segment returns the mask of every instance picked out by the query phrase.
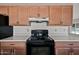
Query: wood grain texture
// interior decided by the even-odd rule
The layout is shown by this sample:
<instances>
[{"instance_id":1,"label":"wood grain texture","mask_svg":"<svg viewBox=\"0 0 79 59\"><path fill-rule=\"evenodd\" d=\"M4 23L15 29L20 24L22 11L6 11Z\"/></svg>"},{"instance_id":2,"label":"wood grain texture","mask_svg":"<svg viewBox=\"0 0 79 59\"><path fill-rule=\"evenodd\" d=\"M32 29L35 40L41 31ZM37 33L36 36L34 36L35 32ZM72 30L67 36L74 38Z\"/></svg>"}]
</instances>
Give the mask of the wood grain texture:
<instances>
[{"instance_id":1,"label":"wood grain texture","mask_svg":"<svg viewBox=\"0 0 79 59\"><path fill-rule=\"evenodd\" d=\"M9 25L17 25L18 19L18 12L17 7L13 6L10 6L9 9Z\"/></svg>"},{"instance_id":2,"label":"wood grain texture","mask_svg":"<svg viewBox=\"0 0 79 59\"><path fill-rule=\"evenodd\" d=\"M50 6L50 16L49 25L59 25L60 23L60 21L62 17L62 7L60 6Z\"/></svg>"}]
</instances>

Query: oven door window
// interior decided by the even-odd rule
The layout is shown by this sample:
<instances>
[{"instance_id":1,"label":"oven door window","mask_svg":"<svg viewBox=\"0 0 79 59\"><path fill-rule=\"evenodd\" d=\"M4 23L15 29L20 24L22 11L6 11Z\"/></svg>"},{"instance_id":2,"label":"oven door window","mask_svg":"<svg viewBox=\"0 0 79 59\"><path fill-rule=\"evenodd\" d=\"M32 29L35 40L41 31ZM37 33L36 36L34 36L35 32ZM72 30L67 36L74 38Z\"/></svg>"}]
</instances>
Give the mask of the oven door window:
<instances>
[{"instance_id":1,"label":"oven door window","mask_svg":"<svg viewBox=\"0 0 79 59\"><path fill-rule=\"evenodd\" d=\"M50 55L50 47L31 47L31 54L34 55Z\"/></svg>"}]
</instances>

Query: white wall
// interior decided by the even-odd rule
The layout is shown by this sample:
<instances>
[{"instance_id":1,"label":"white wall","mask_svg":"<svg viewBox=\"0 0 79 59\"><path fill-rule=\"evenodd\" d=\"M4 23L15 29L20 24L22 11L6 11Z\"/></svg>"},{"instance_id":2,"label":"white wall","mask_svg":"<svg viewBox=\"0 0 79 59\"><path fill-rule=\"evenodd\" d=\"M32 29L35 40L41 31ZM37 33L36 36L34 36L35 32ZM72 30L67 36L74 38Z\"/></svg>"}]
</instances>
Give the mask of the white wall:
<instances>
[{"instance_id":1,"label":"white wall","mask_svg":"<svg viewBox=\"0 0 79 59\"><path fill-rule=\"evenodd\" d=\"M75 3L74 5L73 3L73 19L79 19L79 3Z\"/></svg>"},{"instance_id":2,"label":"white wall","mask_svg":"<svg viewBox=\"0 0 79 59\"><path fill-rule=\"evenodd\" d=\"M70 26L46 26L36 27L32 26L34 27L30 26L14 26L14 31L13 35L16 36L30 36L31 34L31 30L40 29L45 29L46 31L46 28L49 32L49 36L68 36L69 32L69 28L68 27Z\"/></svg>"},{"instance_id":3,"label":"white wall","mask_svg":"<svg viewBox=\"0 0 79 59\"><path fill-rule=\"evenodd\" d=\"M55 36L68 36L69 32L69 26L49 26L48 31L49 29L49 36L52 36L50 37Z\"/></svg>"},{"instance_id":4,"label":"white wall","mask_svg":"<svg viewBox=\"0 0 79 59\"><path fill-rule=\"evenodd\" d=\"M29 36L29 32L30 34L29 30L29 26L13 26L13 35L16 36Z\"/></svg>"}]
</instances>

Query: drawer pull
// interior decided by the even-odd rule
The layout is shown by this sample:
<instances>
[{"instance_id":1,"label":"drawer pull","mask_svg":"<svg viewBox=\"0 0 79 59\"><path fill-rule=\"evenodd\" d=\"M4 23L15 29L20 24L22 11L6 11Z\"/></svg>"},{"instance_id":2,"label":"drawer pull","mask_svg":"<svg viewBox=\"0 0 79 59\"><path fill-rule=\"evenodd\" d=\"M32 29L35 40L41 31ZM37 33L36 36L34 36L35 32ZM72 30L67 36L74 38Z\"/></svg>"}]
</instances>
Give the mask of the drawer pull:
<instances>
[{"instance_id":1,"label":"drawer pull","mask_svg":"<svg viewBox=\"0 0 79 59\"><path fill-rule=\"evenodd\" d=\"M15 44L11 44L9 45L13 45Z\"/></svg>"},{"instance_id":2,"label":"drawer pull","mask_svg":"<svg viewBox=\"0 0 79 59\"><path fill-rule=\"evenodd\" d=\"M74 45L72 43L68 45Z\"/></svg>"}]
</instances>

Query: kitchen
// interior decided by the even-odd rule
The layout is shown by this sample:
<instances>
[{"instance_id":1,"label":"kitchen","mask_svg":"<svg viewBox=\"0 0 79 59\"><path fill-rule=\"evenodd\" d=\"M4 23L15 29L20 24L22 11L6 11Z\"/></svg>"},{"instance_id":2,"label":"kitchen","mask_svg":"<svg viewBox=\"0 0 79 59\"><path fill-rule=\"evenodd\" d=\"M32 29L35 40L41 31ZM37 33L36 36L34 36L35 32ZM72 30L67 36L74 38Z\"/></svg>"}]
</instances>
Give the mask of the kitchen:
<instances>
[{"instance_id":1,"label":"kitchen","mask_svg":"<svg viewBox=\"0 0 79 59\"><path fill-rule=\"evenodd\" d=\"M0 42L0 55L29 55L33 55L32 53L34 53L34 55L39 55L41 54L42 55L44 54L45 56L45 53L49 53L49 52L52 54L46 54L49 55L79 55L79 35L78 28L79 30L78 26L79 14L78 12L79 8L78 9L79 4L75 3L58 3L60 4L52 3L43 3L45 4L41 3L40 4L38 3L33 4L29 3L24 4L20 3L22 4L18 3L20 4L14 3L16 4L11 4L5 3L7 4L0 4L0 37L1 35ZM32 50L35 50L35 48L34 49L33 48L33 47L28 48L28 45L31 45L27 42L29 42L28 39L32 37L32 35L33 37L35 33L36 34L40 35L40 36L37 36L37 38L40 37L39 39L41 39L41 35L42 33L48 41L48 38L50 41L50 47L51 47L53 47L49 49L51 50L48 49L49 45L46 45L41 48L43 48L43 50L39 49L42 47L39 48L36 48L37 50L36 51L40 50L40 52L42 51L42 52L44 51L44 53L42 53L36 52L30 50ZM54 41L50 40L51 39L55 40ZM3 36L2 33L2 32L4 32ZM31 51L31 53L31 54L28 53ZM32 39L33 41L36 39ZM51 43L53 45L51 46L51 45ZM42 44L44 43L39 43ZM47 39L46 37L47 35ZM39 42L41 42L40 40ZM36 44L38 44L37 42ZM3 20L5 21L2 21ZM45 49L46 48L46 51ZM50 39L49 38L50 37Z\"/></svg>"}]
</instances>

